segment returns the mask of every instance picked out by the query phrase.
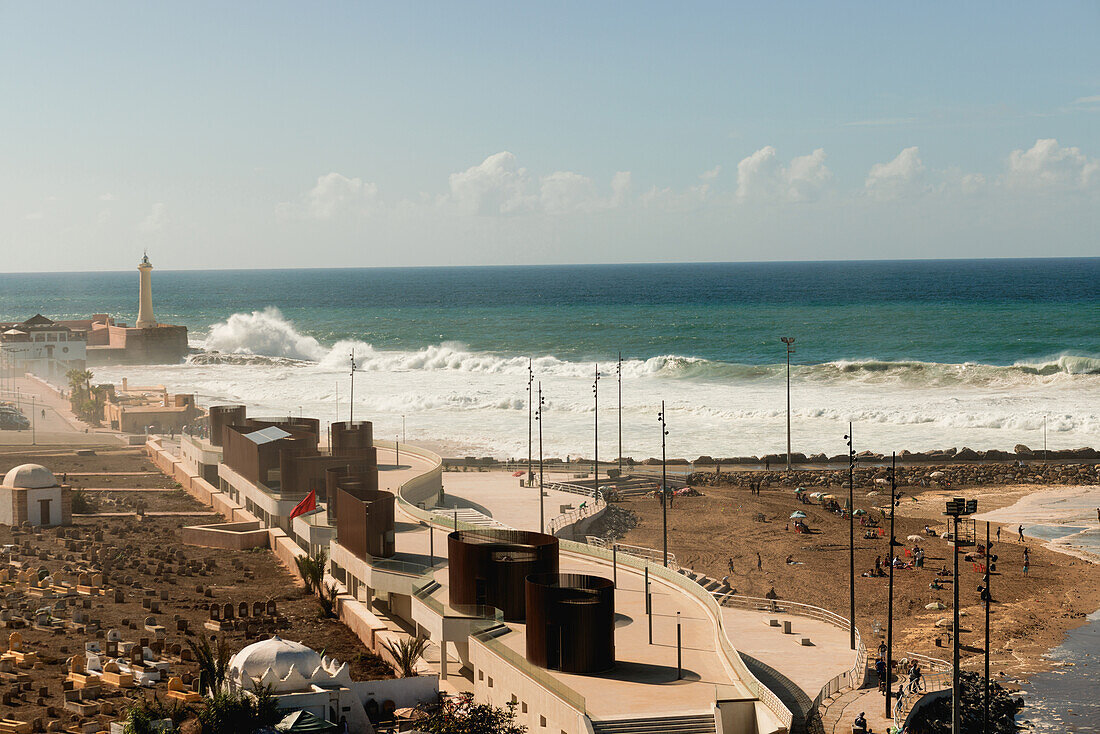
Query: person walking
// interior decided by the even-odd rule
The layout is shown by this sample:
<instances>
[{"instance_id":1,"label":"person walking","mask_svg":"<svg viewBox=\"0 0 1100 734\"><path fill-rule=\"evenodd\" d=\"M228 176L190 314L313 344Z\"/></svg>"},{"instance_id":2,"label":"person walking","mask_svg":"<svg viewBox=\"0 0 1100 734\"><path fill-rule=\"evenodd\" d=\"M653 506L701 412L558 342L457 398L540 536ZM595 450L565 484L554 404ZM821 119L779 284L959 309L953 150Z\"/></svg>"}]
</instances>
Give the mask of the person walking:
<instances>
[{"instance_id":1,"label":"person walking","mask_svg":"<svg viewBox=\"0 0 1100 734\"><path fill-rule=\"evenodd\" d=\"M1022 524L1018 526L1018 530L1019 542L1024 542L1024 533L1023 535L1024 528Z\"/></svg>"},{"instance_id":2,"label":"person walking","mask_svg":"<svg viewBox=\"0 0 1100 734\"><path fill-rule=\"evenodd\" d=\"M761 556L759 552L756 552L757 564L757 566L758 570L762 570L762 561Z\"/></svg>"},{"instance_id":3,"label":"person walking","mask_svg":"<svg viewBox=\"0 0 1100 734\"><path fill-rule=\"evenodd\" d=\"M733 558L729 557L727 566L729 575L734 575L734 567Z\"/></svg>"},{"instance_id":4,"label":"person walking","mask_svg":"<svg viewBox=\"0 0 1100 734\"><path fill-rule=\"evenodd\" d=\"M996 532L996 537L998 542L1000 542L1001 538L1001 528L1002 527L998 526Z\"/></svg>"}]
</instances>

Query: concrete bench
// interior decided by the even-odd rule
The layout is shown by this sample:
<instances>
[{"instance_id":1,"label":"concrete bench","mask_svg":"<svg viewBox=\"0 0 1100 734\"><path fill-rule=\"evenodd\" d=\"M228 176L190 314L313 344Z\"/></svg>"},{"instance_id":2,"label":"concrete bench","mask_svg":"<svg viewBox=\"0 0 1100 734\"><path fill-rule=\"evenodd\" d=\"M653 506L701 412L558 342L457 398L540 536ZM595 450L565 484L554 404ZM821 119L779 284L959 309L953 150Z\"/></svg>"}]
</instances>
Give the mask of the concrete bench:
<instances>
[{"instance_id":1,"label":"concrete bench","mask_svg":"<svg viewBox=\"0 0 1100 734\"><path fill-rule=\"evenodd\" d=\"M778 619L772 618L766 618L764 621L768 626L773 627L779 627L780 623Z\"/></svg>"}]
</instances>

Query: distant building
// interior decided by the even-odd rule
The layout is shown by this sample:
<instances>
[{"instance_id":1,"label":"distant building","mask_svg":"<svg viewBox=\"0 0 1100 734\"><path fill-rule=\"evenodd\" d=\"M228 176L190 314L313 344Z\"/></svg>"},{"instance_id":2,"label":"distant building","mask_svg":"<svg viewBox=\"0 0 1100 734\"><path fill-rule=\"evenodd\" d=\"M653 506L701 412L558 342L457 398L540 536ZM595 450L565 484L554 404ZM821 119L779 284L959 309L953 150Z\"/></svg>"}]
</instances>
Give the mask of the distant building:
<instances>
[{"instance_id":1,"label":"distant building","mask_svg":"<svg viewBox=\"0 0 1100 734\"><path fill-rule=\"evenodd\" d=\"M188 426L196 422L203 413L196 405L193 394L169 394L165 386L130 386L127 378L123 378L121 389L111 389L107 394L107 400L104 406L103 422L112 429L128 433L142 433L147 430L157 433L180 433Z\"/></svg>"},{"instance_id":2,"label":"distant building","mask_svg":"<svg viewBox=\"0 0 1100 734\"><path fill-rule=\"evenodd\" d=\"M136 326L129 327L106 314L96 314L88 319L53 321L39 314L21 323L0 323L0 347L4 355L3 368L17 375L28 371L51 381L61 380L69 369L120 364L171 364L181 362L189 352L186 327L158 323L153 316L151 286L152 265L146 255L139 264L139 312Z\"/></svg>"},{"instance_id":3,"label":"distant building","mask_svg":"<svg viewBox=\"0 0 1100 734\"><path fill-rule=\"evenodd\" d=\"M29 372L51 381L61 381L70 369L84 369L86 365L86 334L82 331L74 330L63 322L55 322L39 313L21 323L0 323L0 368L7 377L18 376Z\"/></svg>"},{"instance_id":4,"label":"distant building","mask_svg":"<svg viewBox=\"0 0 1100 734\"><path fill-rule=\"evenodd\" d=\"M71 487L60 484L50 470L38 464L23 464L9 470L0 484L0 522L15 527L27 522L34 526L46 526L69 525L72 521Z\"/></svg>"}]
</instances>

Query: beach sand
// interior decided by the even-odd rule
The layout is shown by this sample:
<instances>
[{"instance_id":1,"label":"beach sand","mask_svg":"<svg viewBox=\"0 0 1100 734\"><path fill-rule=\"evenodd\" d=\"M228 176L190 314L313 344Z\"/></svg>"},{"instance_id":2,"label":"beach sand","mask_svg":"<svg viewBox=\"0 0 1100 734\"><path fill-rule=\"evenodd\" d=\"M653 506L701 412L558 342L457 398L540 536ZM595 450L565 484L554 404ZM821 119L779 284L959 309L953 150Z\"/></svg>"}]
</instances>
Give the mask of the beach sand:
<instances>
[{"instance_id":1,"label":"beach sand","mask_svg":"<svg viewBox=\"0 0 1100 734\"><path fill-rule=\"evenodd\" d=\"M669 547L680 564L720 579L727 574L727 559L733 558L732 584L739 593L762 597L771 587L783 598L818 605L847 617L849 610L848 557L848 521L815 505L802 505L794 497L793 488L764 490L760 496L738 487L704 487L704 496L677 498L669 513ZM1017 678L1050 666L1044 654L1062 642L1067 631L1086 623L1086 616L1100 607L1100 568L1082 558L1048 548L1032 537L1022 544L1016 541L1017 515L1006 511L1022 499L1044 492L1064 492L1075 497L1080 488L1031 486L987 486L907 494L898 510L896 537L911 547L908 536L921 535L925 525L941 526L945 497L977 497L980 507L1006 512L1001 540L994 548L1000 559L991 584L995 601L991 624L993 669ZM896 653L911 651L941 658L951 657L944 629L935 623L951 616L952 589L949 582L942 591L928 588L938 568L951 565L950 545L938 538L921 541L926 550L926 568L896 571L894 617ZM869 649L885 634L887 579L859 576L873 567L876 556L887 556L886 538L864 539L857 521L856 558L857 623ZM964 667L975 669L981 665L984 609L976 592L982 577L969 562L960 561ZM623 538L623 542L660 549L663 529L660 504L647 496L619 504L637 512L641 524ZM806 535L783 530L792 511L804 510L814 534ZM883 504L882 496L856 490L855 506L866 509ZM1030 549L1029 576L1022 573L1024 545ZM984 523L978 522L978 537L984 539ZM756 513L763 513L766 522L754 521ZM926 605L940 603L943 609L926 609ZM832 490L842 502L846 492ZM789 554L797 565L784 563Z\"/></svg>"}]
</instances>

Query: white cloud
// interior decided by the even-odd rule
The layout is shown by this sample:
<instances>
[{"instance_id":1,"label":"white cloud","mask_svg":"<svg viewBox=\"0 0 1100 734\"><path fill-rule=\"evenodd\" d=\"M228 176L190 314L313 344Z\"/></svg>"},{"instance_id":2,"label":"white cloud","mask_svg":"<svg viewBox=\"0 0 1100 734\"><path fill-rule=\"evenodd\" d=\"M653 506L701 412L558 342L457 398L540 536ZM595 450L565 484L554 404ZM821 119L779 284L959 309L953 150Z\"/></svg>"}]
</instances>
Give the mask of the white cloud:
<instances>
[{"instance_id":1,"label":"white cloud","mask_svg":"<svg viewBox=\"0 0 1100 734\"><path fill-rule=\"evenodd\" d=\"M1075 99L1072 104L1075 105L1100 105L1100 95L1093 95L1091 96L1086 96Z\"/></svg>"},{"instance_id":2,"label":"white cloud","mask_svg":"<svg viewBox=\"0 0 1100 734\"><path fill-rule=\"evenodd\" d=\"M358 212L377 199L378 189L376 184L357 178L350 178L335 172L331 172L318 178L316 185L304 197L305 214L316 219L327 220L346 212Z\"/></svg>"},{"instance_id":3,"label":"white cloud","mask_svg":"<svg viewBox=\"0 0 1100 734\"><path fill-rule=\"evenodd\" d=\"M926 193L932 189L925 181L925 167L920 158L918 147L914 146L902 150L894 159L886 163L877 163L872 166L865 181L865 188L874 196L881 199L897 199Z\"/></svg>"},{"instance_id":4,"label":"white cloud","mask_svg":"<svg viewBox=\"0 0 1100 734\"><path fill-rule=\"evenodd\" d=\"M737 196L741 199L768 199L792 201L803 201L815 198L831 178L831 173L825 164L826 154L822 148L814 150L811 154L794 158L787 167L778 160L776 149L771 146L766 146L738 162L738 179Z\"/></svg>"},{"instance_id":5,"label":"white cloud","mask_svg":"<svg viewBox=\"0 0 1100 734\"><path fill-rule=\"evenodd\" d=\"M630 171L619 171L612 177L611 184L612 195L611 198L611 207L617 207L623 205L628 201L632 185L632 177Z\"/></svg>"},{"instance_id":6,"label":"white cloud","mask_svg":"<svg viewBox=\"0 0 1100 734\"><path fill-rule=\"evenodd\" d=\"M1010 186L1039 188L1050 187L1086 187L1100 178L1100 160L1086 156L1077 147L1060 147L1056 139L1037 139L1033 147L1028 150L1013 150L1009 157L1006 181Z\"/></svg>"},{"instance_id":7,"label":"white cloud","mask_svg":"<svg viewBox=\"0 0 1100 734\"><path fill-rule=\"evenodd\" d=\"M450 199L464 212L481 215L514 214L532 209L538 200L530 191L531 181L526 169L518 166L515 154L504 151L487 157L482 163L450 176Z\"/></svg>"},{"instance_id":8,"label":"white cloud","mask_svg":"<svg viewBox=\"0 0 1100 734\"><path fill-rule=\"evenodd\" d=\"M166 211L164 203L157 202L153 204L149 213L137 226L138 231L145 234L152 234L162 231L169 221Z\"/></svg>"},{"instance_id":9,"label":"white cloud","mask_svg":"<svg viewBox=\"0 0 1100 734\"><path fill-rule=\"evenodd\" d=\"M589 211L598 206L598 199L593 181L587 177L573 172L559 171L542 178L540 184L540 205L547 214L559 214L574 211Z\"/></svg>"},{"instance_id":10,"label":"white cloud","mask_svg":"<svg viewBox=\"0 0 1100 734\"><path fill-rule=\"evenodd\" d=\"M704 172L699 175L700 180L707 181L712 181L718 176L721 171L722 166L717 164L714 168Z\"/></svg>"}]
</instances>

